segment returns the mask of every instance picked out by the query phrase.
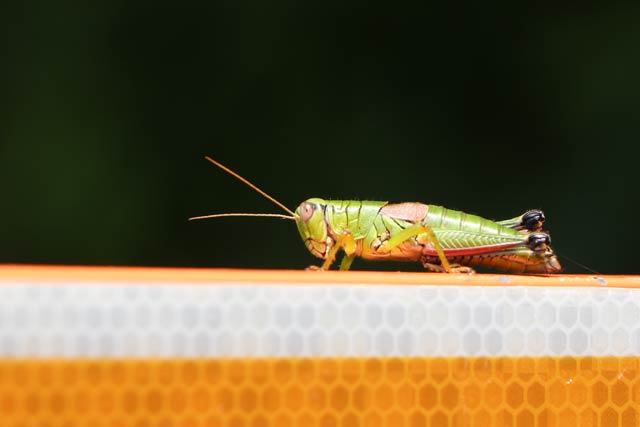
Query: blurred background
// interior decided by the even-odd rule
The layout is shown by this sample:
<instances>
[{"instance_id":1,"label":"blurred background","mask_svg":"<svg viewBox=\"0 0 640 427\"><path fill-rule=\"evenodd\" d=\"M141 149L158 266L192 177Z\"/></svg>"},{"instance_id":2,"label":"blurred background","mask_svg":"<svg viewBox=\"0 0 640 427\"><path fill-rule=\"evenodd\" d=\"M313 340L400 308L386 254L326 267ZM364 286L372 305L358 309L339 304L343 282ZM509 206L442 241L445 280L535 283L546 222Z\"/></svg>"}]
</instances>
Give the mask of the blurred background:
<instances>
[{"instance_id":1,"label":"blurred background","mask_svg":"<svg viewBox=\"0 0 640 427\"><path fill-rule=\"evenodd\" d=\"M308 197L425 202L497 219L512 217L532 208L543 208L556 250L604 274L637 273L638 160L640 133L640 4L622 7L613 2L589 7L512 5L494 9L483 3L464 7L425 3L416 9L364 2L327 3L297 2L128 2L111 0L64 7L55 2L15 2L4 5L0 18L6 39L1 48L0 179L2 186L0 262L74 264L280 268L300 269L320 262L307 252L292 221L232 218L187 223L188 216L226 212L279 212L279 208L202 159L207 153L256 183L292 209ZM419 265L354 262L354 269L421 270ZM568 272L586 272L564 260Z\"/></svg>"}]
</instances>

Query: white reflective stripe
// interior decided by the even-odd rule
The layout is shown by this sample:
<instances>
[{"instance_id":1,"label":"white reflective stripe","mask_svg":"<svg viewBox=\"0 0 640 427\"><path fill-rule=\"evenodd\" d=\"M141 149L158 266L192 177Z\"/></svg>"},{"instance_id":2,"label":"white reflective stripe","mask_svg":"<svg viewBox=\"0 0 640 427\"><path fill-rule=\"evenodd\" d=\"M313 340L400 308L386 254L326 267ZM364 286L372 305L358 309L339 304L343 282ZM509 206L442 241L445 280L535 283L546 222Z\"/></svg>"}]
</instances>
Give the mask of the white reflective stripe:
<instances>
[{"instance_id":1,"label":"white reflective stripe","mask_svg":"<svg viewBox=\"0 0 640 427\"><path fill-rule=\"evenodd\" d=\"M67 283L5 282L0 283L0 357L199 357L428 356L495 356L640 355L640 289L547 287L504 287L364 285L216 284Z\"/></svg>"}]
</instances>

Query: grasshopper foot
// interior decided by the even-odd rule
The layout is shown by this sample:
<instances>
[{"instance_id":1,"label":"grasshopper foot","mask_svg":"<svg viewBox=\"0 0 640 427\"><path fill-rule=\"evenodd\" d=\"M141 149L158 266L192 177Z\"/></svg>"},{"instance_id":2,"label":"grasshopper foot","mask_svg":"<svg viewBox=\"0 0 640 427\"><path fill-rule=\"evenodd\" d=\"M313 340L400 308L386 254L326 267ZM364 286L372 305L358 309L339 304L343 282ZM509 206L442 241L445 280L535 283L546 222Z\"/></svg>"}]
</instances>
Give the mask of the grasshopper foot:
<instances>
[{"instance_id":1,"label":"grasshopper foot","mask_svg":"<svg viewBox=\"0 0 640 427\"><path fill-rule=\"evenodd\" d=\"M474 274L475 270L471 267L463 266L459 264L451 264L448 272L443 266L436 264L425 262L423 262L423 266L428 270L434 272L446 273L463 274Z\"/></svg>"},{"instance_id":2,"label":"grasshopper foot","mask_svg":"<svg viewBox=\"0 0 640 427\"><path fill-rule=\"evenodd\" d=\"M466 274L475 274L475 270L472 268L467 266L463 266L458 264L452 264L449 273Z\"/></svg>"},{"instance_id":3,"label":"grasshopper foot","mask_svg":"<svg viewBox=\"0 0 640 427\"><path fill-rule=\"evenodd\" d=\"M311 265L306 268L305 267L305 271L325 271L325 269L321 267L315 265Z\"/></svg>"}]
</instances>

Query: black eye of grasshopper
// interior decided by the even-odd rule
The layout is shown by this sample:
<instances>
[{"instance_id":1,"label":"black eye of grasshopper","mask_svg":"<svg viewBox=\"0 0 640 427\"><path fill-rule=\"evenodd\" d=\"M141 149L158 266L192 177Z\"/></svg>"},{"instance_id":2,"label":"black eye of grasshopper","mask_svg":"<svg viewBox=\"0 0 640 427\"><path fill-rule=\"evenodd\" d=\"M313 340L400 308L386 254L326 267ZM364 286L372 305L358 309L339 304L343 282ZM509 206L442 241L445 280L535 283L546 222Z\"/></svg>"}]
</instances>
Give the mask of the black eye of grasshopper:
<instances>
[{"instance_id":1,"label":"black eye of grasshopper","mask_svg":"<svg viewBox=\"0 0 640 427\"><path fill-rule=\"evenodd\" d=\"M314 205L311 204L306 202L303 202L300 207L300 215L301 219L305 222L309 221L313 215L315 209Z\"/></svg>"}]
</instances>

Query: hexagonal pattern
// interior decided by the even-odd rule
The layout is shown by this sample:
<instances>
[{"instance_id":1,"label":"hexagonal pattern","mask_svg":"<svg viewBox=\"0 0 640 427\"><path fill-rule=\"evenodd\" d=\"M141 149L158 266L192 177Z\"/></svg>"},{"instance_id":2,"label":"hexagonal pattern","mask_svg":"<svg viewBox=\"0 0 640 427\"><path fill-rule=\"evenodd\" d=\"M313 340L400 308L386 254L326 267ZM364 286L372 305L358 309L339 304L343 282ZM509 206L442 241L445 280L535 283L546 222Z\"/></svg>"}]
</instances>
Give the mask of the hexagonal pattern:
<instances>
[{"instance_id":1,"label":"hexagonal pattern","mask_svg":"<svg viewBox=\"0 0 640 427\"><path fill-rule=\"evenodd\" d=\"M599 288L492 287L361 285L139 284L45 284L3 283L0 288L0 425L30 426L131 425L183 426L378 425L565 425L634 426L640 424L640 290Z\"/></svg>"},{"instance_id":2,"label":"hexagonal pattern","mask_svg":"<svg viewBox=\"0 0 640 427\"><path fill-rule=\"evenodd\" d=\"M27 356L35 354L45 357L99 356L120 357L142 356L167 357L294 357L327 356L339 357L456 356L553 356L640 355L640 293L627 289L517 288L481 288L397 286L341 286L331 287L310 285L262 286L240 285L193 286L179 285L105 285L31 286L0 286L0 354L7 356Z\"/></svg>"}]
</instances>

